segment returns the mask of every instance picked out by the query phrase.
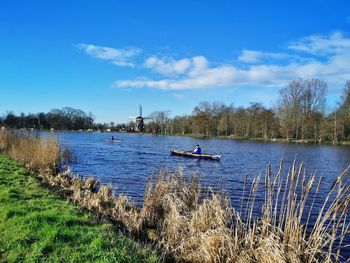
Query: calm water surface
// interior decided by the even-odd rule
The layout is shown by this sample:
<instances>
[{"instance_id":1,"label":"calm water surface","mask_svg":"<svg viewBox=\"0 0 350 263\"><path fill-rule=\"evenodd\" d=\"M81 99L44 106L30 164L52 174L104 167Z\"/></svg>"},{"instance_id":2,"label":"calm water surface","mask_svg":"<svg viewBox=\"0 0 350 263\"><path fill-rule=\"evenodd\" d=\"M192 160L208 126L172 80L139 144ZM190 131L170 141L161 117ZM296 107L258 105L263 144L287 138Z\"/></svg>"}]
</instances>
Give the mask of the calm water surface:
<instances>
[{"instance_id":1,"label":"calm water surface","mask_svg":"<svg viewBox=\"0 0 350 263\"><path fill-rule=\"evenodd\" d=\"M117 193L125 193L139 205L142 201L144 188L148 177L162 168L176 170L181 166L185 168L185 173L199 173L203 186L208 186L215 190L219 187L223 187L231 199L233 205L237 210L240 206L244 179L246 175L250 181L259 174L264 175L269 161L271 162L273 172L277 171L280 159L283 158L285 172L289 169L295 159L303 162L309 175L315 171L324 177L319 196L315 203L313 214L317 214L330 186L338 175L350 164L350 147L346 146L318 145L303 145L269 142L262 142L219 139L199 139L188 137L164 136L157 136L142 134L93 133L69 132L61 132L59 137L62 144L70 148L78 159L77 163L72 164L72 170L84 176L94 176L100 179L104 184L110 184L115 188ZM173 148L187 150L194 149L196 144L200 144L202 152L223 154L221 161L200 160L171 156L169 150ZM261 210L260 204L264 199L262 191L257 197L255 213L258 214ZM105 141L112 136L122 141L117 143ZM348 249L342 253L345 257L349 259L350 253ZM350 244L348 237L344 244Z\"/></svg>"},{"instance_id":2,"label":"calm water surface","mask_svg":"<svg viewBox=\"0 0 350 263\"><path fill-rule=\"evenodd\" d=\"M242 191L244 176L252 178L265 173L268 160L272 165L273 171L277 170L280 159L284 158L284 168L289 169L294 159L303 162L309 174L316 170L318 174L324 176L323 188L327 189L333 181L350 163L350 147L344 146L318 145L303 145L269 142L261 142L219 139L199 139L188 137L164 136L157 136L141 134L84 133L72 132L61 132L59 137L63 145L68 146L78 158L78 163L72 165L73 171L85 176L92 175L100 179L104 183L110 183L120 192L127 193L130 197L141 200L147 177L162 168L174 170L180 166L184 167L187 173L198 173L201 177L203 184L214 188L220 183L235 201L237 193ZM171 156L168 151L173 148L187 150L194 149L197 142L201 147L203 152L223 154L220 162L216 161L200 160ZM112 135L122 141L117 143L105 141L105 139L111 138Z\"/></svg>"}]
</instances>

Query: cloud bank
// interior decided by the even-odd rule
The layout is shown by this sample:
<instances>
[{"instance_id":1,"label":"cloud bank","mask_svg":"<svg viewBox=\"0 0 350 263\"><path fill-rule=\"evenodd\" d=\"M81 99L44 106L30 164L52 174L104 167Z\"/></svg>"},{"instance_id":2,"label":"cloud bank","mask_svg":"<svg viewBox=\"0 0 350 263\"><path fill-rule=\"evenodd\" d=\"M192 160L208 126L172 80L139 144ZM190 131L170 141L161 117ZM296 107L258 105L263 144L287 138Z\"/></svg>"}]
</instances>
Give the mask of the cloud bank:
<instances>
[{"instance_id":1,"label":"cloud bank","mask_svg":"<svg viewBox=\"0 0 350 263\"><path fill-rule=\"evenodd\" d=\"M235 63L227 64L213 64L205 56L196 56L178 59L170 57L152 56L144 58L137 66L156 74L156 79L140 76L134 79L118 80L114 83L114 87L121 88L153 88L165 90L176 90L210 88L231 87L246 85L281 87L296 78L319 78L328 82L330 86L343 86L345 81L350 79L350 38L342 32L337 31L327 35L313 35L305 37L287 44L284 52L270 52L255 50L242 50ZM100 59L109 60L113 63L120 66L135 66L130 60L139 55L141 50L136 48L132 49L116 49L84 44L80 44L80 49L84 51L89 55Z\"/></svg>"}]
</instances>

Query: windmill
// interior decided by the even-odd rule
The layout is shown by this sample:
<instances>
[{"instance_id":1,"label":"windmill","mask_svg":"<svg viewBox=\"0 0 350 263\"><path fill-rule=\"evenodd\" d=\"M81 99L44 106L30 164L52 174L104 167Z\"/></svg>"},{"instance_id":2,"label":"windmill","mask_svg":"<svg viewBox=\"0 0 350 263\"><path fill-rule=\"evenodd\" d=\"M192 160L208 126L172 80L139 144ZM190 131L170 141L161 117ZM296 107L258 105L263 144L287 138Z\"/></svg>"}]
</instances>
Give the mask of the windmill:
<instances>
[{"instance_id":1,"label":"windmill","mask_svg":"<svg viewBox=\"0 0 350 263\"><path fill-rule=\"evenodd\" d=\"M134 131L139 132L144 132L144 120L147 119L152 119L148 117L143 117L142 114L142 105L139 105L139 116L135 117L129 117L129 119L131 119L135 120L134 123L135 124Z\"/></svg>"}]
</instances>

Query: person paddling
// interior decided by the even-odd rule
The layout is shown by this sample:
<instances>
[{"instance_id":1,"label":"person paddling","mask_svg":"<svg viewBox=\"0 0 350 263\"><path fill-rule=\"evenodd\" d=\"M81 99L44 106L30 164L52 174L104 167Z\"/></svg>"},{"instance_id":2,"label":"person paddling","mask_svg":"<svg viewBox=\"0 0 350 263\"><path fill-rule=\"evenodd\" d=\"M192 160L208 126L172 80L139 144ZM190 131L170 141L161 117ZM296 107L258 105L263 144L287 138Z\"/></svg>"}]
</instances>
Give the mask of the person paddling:
<instances>
[{"instance_id":1,"label":"person paddling","mask_svg":"<svg viewBox=\"0 0 350 263\"><path fill-rule=\"evenodd\" d=\"M194 151L193 150L193 154L201 154L201 149L199 145L197 143L197 145Z\"/></svg>"}]
</instances>

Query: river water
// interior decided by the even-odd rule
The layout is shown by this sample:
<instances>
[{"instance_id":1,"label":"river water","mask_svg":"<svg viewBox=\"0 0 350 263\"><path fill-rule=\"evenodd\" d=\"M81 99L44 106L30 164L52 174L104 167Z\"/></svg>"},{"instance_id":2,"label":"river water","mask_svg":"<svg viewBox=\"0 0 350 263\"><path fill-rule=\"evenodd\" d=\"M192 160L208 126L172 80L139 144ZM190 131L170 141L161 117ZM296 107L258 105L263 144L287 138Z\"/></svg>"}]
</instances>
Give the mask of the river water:
<instances>
[{"instance_id":1,"label":"river water","mask_svg":"<svg viewBox=\"0 0 350 263\"><path fill-rule=\"evenodd\" d=\"M135 199L142 199L144 187L148 177L162 168L167 168L174 171L182 165L187 173L195 173L199 174L204 185L214 187L218 185L222 186L233 198L242 188L244 177L253 178L260 174L265 175L267 163L271 162L273 171L277 170L280 159L283 159L285 169L289 168L295 159L304 163L308 174L316 171L318 175L324 175L323 188L327 189L335 179L350 163L350 146L316 145L304 145L270 142L263 142L222 139L200 139L188 137L172 136L157 136L141 134L86 133L76 132L61 132L59 136L61 143L71 149L79 161L72 164L73 171L84 176L92 175L100 179L104 183L112 184L119 192L123 192ZM201 146L202 152L222 154L221 161L210 161L171 156L169 150L174 148L185 150L194 149L197 143ZM118 143L105 141L112 136L122 141Z\"/></svg>"},{"instance_id":2,"label":"river water","mask_svg":"<svg viewBox=\"0 0 350 263\"><path fill-rule=\"evenodd\" d=\"M143 194L147 178L161 169L166 168L173 171L182 166L187 174L194 173L199 174L203 185L216 189L223 187L231 199L233 205L237 210L240 205L243 189L244 178L247 177L250 182L259 174L264 175L269 161L271 162L272 172L276 172L281 159L283 159L285 174L290 168L294 160L304 163L308 175L316 171L318 176L324 175L320 190L320 198L316 199L314 213L318 213L317 209L321 206L329 188L338 175L350 164L350 146L318 145L307 145L272 142L263 142L225 139L199 139L190 137L170 136L160 136L141 134L95 133L69 132L57 133L63 146L71 149L79 161L71 165L72 171L86 177L91 175L100 179L102 183L111 184L117 193L125 193L138 204L142 203ZM184 150L194 149L196 144L201 145L202 152L222 154L221 161L200 160L171 156L169 150L174 148ZM263 194L257 196L257 214L260 210L259 205L263 199ZM105 141L112 137L122 140L118 143ZM345 251L345 256L350 256L349 252ZM350 244L349 238L345 241Z\"/></svg>"}]
</instances>

